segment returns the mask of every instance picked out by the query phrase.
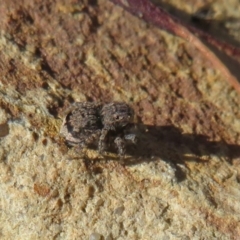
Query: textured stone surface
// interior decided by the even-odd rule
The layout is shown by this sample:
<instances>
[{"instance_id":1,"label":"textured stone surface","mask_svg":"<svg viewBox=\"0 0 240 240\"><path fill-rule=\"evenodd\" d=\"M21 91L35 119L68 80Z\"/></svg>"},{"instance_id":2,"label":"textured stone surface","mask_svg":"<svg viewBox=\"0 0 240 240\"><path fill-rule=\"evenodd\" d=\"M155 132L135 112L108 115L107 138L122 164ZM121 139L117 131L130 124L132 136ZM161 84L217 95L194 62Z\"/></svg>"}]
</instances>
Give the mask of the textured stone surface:
<instances>
[{"instance_id":1,"label":"textured stone surface","mask_svg":"<svg viewBox=\"0 0 240 240\"><path fill-rule=\"evenodd\" d=\"M240 120L240 97L202 55L186 42L154 27L132 16L120 8L105 0L93 1L40 1L36 0L14 1L1 0L0 13L1 17L0 28L0 145L0 239L185 239L239 239L240 233ZM68 149L59 133L64 111L72 102L87 100L104 102L113 101L125 101L133 107L140 123L138 132L140 141L136 147L128 149L129 157L124 161L118 161L118 156L112 152L102 158L94 149L81 153L74 149ZM219 0L217 8L229 17L240 18L239 4L237 0L229 2L228 6ZM189 1L182 1L182 9L190 14L209 1ZM234 38L240 42L239 35ZM227 22L226 26L231 26L231 22Z\"/></svg>"}]
</instances>

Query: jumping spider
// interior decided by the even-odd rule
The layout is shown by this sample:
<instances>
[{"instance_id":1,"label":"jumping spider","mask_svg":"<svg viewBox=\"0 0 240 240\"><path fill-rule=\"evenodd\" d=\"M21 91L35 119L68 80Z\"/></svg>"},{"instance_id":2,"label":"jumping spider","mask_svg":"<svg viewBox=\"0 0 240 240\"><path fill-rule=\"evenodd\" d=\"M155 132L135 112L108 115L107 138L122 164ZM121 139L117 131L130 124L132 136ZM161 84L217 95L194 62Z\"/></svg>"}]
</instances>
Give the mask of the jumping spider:
<instances>
[{"instance_id":1,"label":"jumping spider","mask_svg":"<svg viewBox=\"0 0 240 240\"><path fill-rule=\"evenodd\" d=\"M91 145L96 145L98 142L98 150L101 154L114 142L118 150L118 153L122 158L125 154L125 150L126 140L136 143L136 138L135 134L127 133L128 128L132 125L134 113L131 107L125 103L121 102L113 102L108 104L102 105L97 103L83 102L79 102L74 104L68 111L66 116L63 122L60 133L65 137L69 145L74 146L79 146L80 148L87 147Z\"/></svg>"}]
</instances>

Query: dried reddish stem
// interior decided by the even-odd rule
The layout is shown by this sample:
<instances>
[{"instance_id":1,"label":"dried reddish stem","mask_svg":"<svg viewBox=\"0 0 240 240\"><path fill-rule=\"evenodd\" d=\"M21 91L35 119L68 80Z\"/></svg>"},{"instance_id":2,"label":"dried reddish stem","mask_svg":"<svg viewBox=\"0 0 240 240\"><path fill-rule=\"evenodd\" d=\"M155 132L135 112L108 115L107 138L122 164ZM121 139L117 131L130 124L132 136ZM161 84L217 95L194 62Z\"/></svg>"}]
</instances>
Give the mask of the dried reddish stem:
<instances>
[{"instance_id":1,"label":"dried reddish stem","mask_svg":"<svg viewBox=\"0 0 240 240\"><path fill-rule=\"evenodd\" d=\"M240 93L240 85L237 79L232 75L228 69L216 56L207 46L202 43L198 37L193 34L194 33L201 37L205 40L230 56L234 56L236 58L240 58L240 49L234 47L226 43L220 41L216 39L210 35L198 29L191 27L184 26L180 21L171 15L161 8L154 5L148 0L110 0L113 2L121 6L128 11L137 16L143 18L143 19L156 25L161 28L173 33L182 38L190 42L199 50L204 54L206 58L210 60L216 68L220 70L230 84Z\"/></svg>"}]
</instances>

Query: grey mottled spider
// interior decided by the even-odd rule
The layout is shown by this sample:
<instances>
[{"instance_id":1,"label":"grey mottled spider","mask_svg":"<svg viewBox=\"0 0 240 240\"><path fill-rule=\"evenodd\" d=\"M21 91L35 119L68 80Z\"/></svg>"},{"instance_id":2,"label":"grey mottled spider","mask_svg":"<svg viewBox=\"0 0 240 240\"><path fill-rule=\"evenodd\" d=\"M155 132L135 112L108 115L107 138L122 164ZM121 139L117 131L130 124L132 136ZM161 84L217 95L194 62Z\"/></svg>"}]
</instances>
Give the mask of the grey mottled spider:
<instances>
[{"instance_id":1,"label":"grey mottled spider","mask_svg":"<svg viewBox=\"0 0 240 240\"><path fill-rule=\"evenodd\" d=\"M80 148L87 147L91 145L98 145L98 149L101 154L114 142L118 150L118 152L121 157L125 155L125 146L126 140L134 143L136 142L136 138L135 134L127 133L127 128L131 125L133 121L134 113L132 109L128 104L121 102L113 102L108 104L102 105L98 103L84 102L78 102L73 104L67 112L67 114L63 122L60 133L64 136L69 145L74 146L79 146Z\"/></svg>"}]
</instances>

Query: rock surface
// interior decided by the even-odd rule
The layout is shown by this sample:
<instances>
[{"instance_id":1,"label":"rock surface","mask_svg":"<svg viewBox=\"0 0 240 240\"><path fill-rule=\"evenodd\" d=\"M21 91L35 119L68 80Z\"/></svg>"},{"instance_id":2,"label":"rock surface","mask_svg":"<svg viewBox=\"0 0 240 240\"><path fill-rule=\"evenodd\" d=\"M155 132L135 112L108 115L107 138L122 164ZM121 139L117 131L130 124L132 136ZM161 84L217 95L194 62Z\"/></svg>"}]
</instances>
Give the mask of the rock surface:
<instances>
[{"instance_id":1,"label":"rock surface","mask_svg":"<svg viewBox=\"0 0 240 240\"><path fill-rule=\"evenodd\" d=\"M163 239L240 239L240 119L240 97L227 83L216 69L193 47L183 40L154 27L131 15L108 1L80 1L70 0L48 1L28 0L12 1L2 0L0 11L1 18L0 29L0 164L0 239L7 239ZM120 161L114 152L101 157L94 149L80 152L76 149L67 147L59 132L64 112L73 102L86 100L103 102L118 101L125 101L134 108L139 123L138 127L139 143L134 147L128 148L128 156L124 161ZM214 6L228 18L240 18L240 8L238 0L229 1L227 7L224 1L218 0ZM210 1L198 1L188 0L177 3L183 10L191 14ZM224 26L230 28L229 32L240 44L240 26L229 21ZM177 1L164 1L172 4Z\"/></svg>"}]
</instances>

